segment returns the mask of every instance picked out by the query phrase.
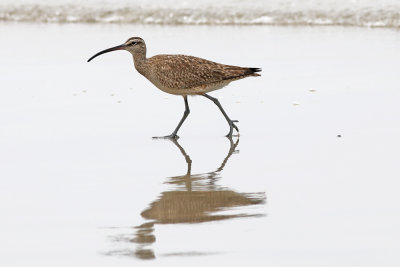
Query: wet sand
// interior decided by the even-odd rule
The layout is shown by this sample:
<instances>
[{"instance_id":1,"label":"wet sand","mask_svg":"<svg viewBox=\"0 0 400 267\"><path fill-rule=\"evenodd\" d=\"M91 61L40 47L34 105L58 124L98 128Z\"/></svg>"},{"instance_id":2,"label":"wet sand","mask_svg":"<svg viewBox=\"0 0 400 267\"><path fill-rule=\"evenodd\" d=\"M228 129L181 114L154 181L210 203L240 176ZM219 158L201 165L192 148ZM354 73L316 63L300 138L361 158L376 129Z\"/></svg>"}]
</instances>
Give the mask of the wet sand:
<instances>
[{"instance_id":1,"label":"wet sand","mask_svg":"<svg viewBox=\"0 0 400 267\"><path fill-rule=\"evenodd\" d=\"M329 27L175 27L128 25L58 25L1 23L2 33L5 37L0 44L0 149L0 201L2 238L0 264L4 266L128 266L136 265L167 266L173 264L250 266L398 266L398 248L400 216L398 186L400 90L398 82L400 33L394 30ZM239 120L240 137L230 140L224 137L229 128L213 102L201 97L189 98L191 113L179 133L181 137L177 143L166 140L154 140L150 137L170 134L184 111L183 99L160 92L137 73L127 52L113 52L86 64L87 59L98 51L121 43L131 36L141 36L146 40L149 56L161 53L182 53L206 58L222 63L263 68L262 77L238 81L211 95L218 97L231 118Z\"/></svg>"}]
</instances>

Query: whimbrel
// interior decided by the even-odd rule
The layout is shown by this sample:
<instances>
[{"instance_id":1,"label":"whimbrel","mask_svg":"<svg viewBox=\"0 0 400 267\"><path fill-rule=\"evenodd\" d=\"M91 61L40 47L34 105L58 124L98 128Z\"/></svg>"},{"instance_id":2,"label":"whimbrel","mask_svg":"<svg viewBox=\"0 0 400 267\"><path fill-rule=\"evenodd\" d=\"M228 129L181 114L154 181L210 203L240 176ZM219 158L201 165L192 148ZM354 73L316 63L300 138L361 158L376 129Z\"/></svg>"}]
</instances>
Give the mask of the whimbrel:
<instances>
[{"instance_id":1,"label":"whimbrel","mask_svg":"<svg viewBox=\"0 0 400 267\"><path fill-rule=\"evenodd\" d=\"M208 92L220 89L233 81L245 78L251 76L261 76L256 73L262 70L259 68L248 68L221 64L197 57L182 55L157 55L150 58L146 58L146 45L143 39L139 37L132 37L122 44L102 51L91 57L88 62L100 55L109 52L119 50L125 50L129 52L133 55L134 63L136 70L144 76L158 88L166 93L183 96L185 106L185 110L182 118L173 132L164 138L178 138L177 133L190 112L187 95L200 95L206 97L216 104L224 116L228 123L230 128L227 137L231 137L234 129L239 132L238 128L235 124L236 120L231 120L226 113L217 99L207 94Z\"/></svg>"}]
</instances>

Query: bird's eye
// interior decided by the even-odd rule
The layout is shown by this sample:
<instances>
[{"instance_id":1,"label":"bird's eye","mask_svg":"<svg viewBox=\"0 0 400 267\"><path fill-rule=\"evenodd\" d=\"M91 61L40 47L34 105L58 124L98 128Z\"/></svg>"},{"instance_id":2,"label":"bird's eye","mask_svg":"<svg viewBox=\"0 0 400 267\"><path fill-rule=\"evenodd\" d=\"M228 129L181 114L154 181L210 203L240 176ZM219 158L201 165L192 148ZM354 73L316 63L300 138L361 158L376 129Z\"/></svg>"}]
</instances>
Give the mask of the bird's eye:
<instances>
[{"instance_id":1,"label":"bird's eye","mask_svg":"<svg viewBox=\"0 0 400 267\"><path fill-rule=\"evenodd\" d=\"M129 45L133 45L132 46L138 43L134 42L133 42Z\"/></svg>"}]
</instances>

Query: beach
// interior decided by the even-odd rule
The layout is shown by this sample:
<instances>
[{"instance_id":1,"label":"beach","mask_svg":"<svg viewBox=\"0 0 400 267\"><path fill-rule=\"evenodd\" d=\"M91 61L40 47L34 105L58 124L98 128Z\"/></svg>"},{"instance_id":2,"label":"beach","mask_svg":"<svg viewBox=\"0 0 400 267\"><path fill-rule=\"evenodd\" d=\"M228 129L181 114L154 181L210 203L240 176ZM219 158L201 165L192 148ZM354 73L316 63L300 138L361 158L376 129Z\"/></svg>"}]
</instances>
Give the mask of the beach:
<instances>
[{"instance_id":1,"label":"beach","mask_svg":"<svg viewBox=\"0 0 400 267\"><path fill-rule=\"evenodd\" d=\"M400 149L399 105L400 31L391 28L283 26L186 26L126 24L58 24L1 22L0 63L0 170L1 250L0 265L5 266L164 266L189 264L193 266L226 264L236 266L398 266L400 209L398 156ZM191 113L180 131L178 143L167 140L155 140L151 137L170 134L185 111L182 98L161 92L135 70L131 55L124 51L109 53L87 63L87 59L101 50L121 44L131 36L140 36L146 41L148 57L158 54L188 54L226 64L262 68L261 77L252 77L237 81L211 95L218 98L230 117L239 120L240 137L234 137L231 143L225 136L229 127L213 102L201 96L189 98ZM171 214L161 214L157 206L168 207ZM187 203L196 198L197 208L182 206ZM185 218L185 210L197 212ZM192 162L188 171L188 156Z\"/></svg>"}]
</instances>

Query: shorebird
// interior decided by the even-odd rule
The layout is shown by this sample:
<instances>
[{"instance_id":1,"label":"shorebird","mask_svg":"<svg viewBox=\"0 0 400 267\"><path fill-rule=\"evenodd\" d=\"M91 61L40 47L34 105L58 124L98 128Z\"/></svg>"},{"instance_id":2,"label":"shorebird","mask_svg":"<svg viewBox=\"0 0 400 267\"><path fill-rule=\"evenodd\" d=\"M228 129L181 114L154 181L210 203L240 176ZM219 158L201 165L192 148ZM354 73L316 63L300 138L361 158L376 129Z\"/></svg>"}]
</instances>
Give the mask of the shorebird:
<instances>
[{"instance_id":1,"label":"shorebird","mask_svg":"<svg viewBox=\"0 0 400 267\"><path fill-rule=\"evenodd\" d=\"M163 91L170 94L183 96L185 107L185 111L175 130L169 135L163 137L166 138L178 139L177 133L190 112L187 96L192 95L200 95L209 99L215 103L223 114L229 125L229 131L226 137L231 137L234 129L239 132L238 128L235 124L236 120L231 120L226 113L217 99L207 94L208 92L220 89L229 84L230 82L252 76L259 76L260 68L251 68L226 65L217 63L204 59L196 57L184 55L157 55L150 58L146 58L146 45L144 40L139 37L131 37L125 43L99 52L87 60L89 62L96 57L105 53L118 50L126 50L132 54L136 70L144 76L158 88Z\"/></svg>"}]
</instances>

